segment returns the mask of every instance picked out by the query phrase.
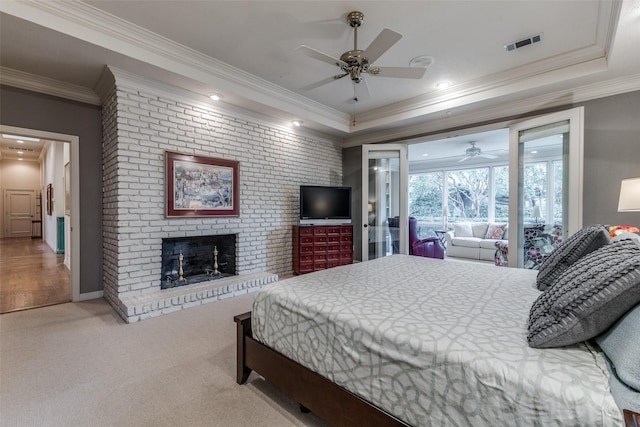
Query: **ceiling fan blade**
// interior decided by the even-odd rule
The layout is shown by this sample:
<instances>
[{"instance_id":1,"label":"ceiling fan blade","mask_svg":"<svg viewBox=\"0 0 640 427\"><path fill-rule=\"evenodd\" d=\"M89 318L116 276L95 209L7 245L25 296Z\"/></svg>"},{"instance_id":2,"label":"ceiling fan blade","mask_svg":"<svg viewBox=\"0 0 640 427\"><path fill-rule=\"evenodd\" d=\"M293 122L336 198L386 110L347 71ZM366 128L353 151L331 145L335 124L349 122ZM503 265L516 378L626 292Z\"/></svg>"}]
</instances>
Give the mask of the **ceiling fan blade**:
<instances>
[{"instance_id":1,"label":"ceiling fan blade","mask_svg":"<svg viewBox=\"0 0 640 427\"><path fill-rule=\"evenodd\" d=\"M481 157L489 159L494 159L498 158L498 156L489 154L479 154L478 157Z\"/></svg>"},{"instance_id":2,"label":"ceiling fan blade","mask_svg":"<svg viewBox=\"0 0 640 427\"><path fill-rule=\"evenodd\" d=\"M462 162L472 157L473 156L466 156L464 157L457 162Z\"/></svg>"},{"instance_id":3,"label":"ceiling fan blade","mask_svg":"<svg viewBox=\"0 0 640 427\"><path fill-rule=\"evenodd\" d=\"M311 90L332 82L348 75L348 73L344 73L344 74L333 76L322 80L311 84L300 88L302 90L306 91Z\"/></svg>"},{"instance_id":4,"label":"ceiling fan blade","mask_svg":"<svg viewBox=\"0 0 640 427\"><path fill-rule=\"evenodd\" d=\"M384 28L381 32L373 41L369 46L361 55L368 59L370 64L374 62L391 47L402 38L402 35L392 30Z\"/></svg>"},{"instance_id":5,"label":"ceiling fan blade","mask_svg":"<svg viewBox=\"0 0 640 427\"><path fill-rule=\"evenodd\" d=\"M303 54L310 57L339 67L348 65L345 62L312 48L305 45L301 45L295 49L295 51Z\"/></svg>"},{"instance_id":6,"label":"ceiling fan blade","mask_svg":"<svg viewBox=\"0 0 640 427\"><path fill-rule=\"evenodd\" d=\"M423 77L426 71L426 68L400 67L371 67L368 73L376 76L385 77L404 78L419 79Z\"/></svg>"}]
</instances>

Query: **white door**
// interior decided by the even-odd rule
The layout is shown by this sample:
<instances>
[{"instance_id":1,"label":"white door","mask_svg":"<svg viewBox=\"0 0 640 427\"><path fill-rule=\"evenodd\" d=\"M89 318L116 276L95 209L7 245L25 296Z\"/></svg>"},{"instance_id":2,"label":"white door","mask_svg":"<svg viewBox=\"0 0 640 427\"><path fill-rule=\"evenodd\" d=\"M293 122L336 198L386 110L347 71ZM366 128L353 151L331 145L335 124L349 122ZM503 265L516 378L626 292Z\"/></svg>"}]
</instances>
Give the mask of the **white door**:
<instances>
[{"instance_id":1,"label":"white door","mask_svg":"<svg viewBox=\"0 0 640 427\"><path fill-rule=\"evenodd\" d=\"M394 253L408 254L408 162L406 145L400 144L384 144L368 145L364 144L362 150L362 261L390 255Z\"/></svg>"},{"instance_id":2,"label":"white door","mask_svg":"<svg viewBox=\"0 0 640 427\"><path fill-rule=\"evenodd\" d=\"M5 225L5 237L32 237L32 221L35 215L35 190L5 190L5 204L6 208Z\"/></svg>"},{"instance_id":3,"label":"white door","mask_svg":"<svg viewBox=\"0 0 640 427\"><path fill-rule=\"evenodd\" d=\"M527 265L535 254L525 254L525 227L545 225L559 225L565 238L579 230L582 226L583 174L583 130L584 108L580 107L530 119L510 126L509 171L509 267L532 267ZM542 152L549 154L541 157Z\"/></svg>"}]
</instances>

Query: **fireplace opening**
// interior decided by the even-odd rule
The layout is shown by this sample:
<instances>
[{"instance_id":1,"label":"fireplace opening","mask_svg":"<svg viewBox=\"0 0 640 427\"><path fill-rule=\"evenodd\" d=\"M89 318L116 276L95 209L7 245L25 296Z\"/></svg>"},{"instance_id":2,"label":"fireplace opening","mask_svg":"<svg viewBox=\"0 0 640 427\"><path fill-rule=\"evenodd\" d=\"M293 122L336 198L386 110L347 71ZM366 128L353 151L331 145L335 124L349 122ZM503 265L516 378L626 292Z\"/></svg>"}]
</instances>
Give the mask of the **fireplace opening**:
<instances>
[{"instance_id":1,"label":"fireplace opening","mask_svg":"<svg viewBox=\"0 0 640 427\"><path fill-rule=\"evenodd\" d=\"M196 236L192 237L168 238L162 240L162 266L161 289L165 289L237 275L236 266L236 234L228 234L226 235Z\"/></svg>"}]
</instances>

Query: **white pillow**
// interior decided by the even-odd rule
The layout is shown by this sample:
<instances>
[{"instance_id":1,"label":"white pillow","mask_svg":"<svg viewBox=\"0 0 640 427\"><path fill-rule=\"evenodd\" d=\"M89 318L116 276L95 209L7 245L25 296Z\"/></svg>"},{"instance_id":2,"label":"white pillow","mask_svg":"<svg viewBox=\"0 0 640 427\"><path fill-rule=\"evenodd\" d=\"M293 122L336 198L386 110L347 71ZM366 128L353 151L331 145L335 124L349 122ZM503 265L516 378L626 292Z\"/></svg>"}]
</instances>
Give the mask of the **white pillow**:
<instances>
[{"instance_id":1,"label":"white pillow","mask_svg":"<svg viewBox=\"0 0 640 427\"><path fill-rule=\"evenodd\" d=\"M480 222L482 223L471 223L472 229L472 237L474 237L484 239L487 232L488 227L488 223Z\"/></svg>"},{"instance_id":2,"label":"white pillow","mask_svg":"<svg viewBox=\"0 0 640 427\"><path fill-rule=\"evenodd\" d=\"M473 232L472 227L470 222L459 222L454 224L454 232L456 237L473 237Z\"/></svg>"}]
</instances>

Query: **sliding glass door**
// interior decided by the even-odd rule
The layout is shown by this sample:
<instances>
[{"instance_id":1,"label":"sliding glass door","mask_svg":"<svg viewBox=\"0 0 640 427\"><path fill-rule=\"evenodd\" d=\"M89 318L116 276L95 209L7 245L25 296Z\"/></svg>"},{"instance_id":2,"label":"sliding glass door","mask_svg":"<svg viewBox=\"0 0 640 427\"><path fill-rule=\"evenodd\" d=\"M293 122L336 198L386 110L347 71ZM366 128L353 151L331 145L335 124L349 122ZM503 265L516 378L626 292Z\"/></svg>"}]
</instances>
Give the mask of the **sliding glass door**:
<instances>
[{"instance_id":1,"label":"sliding glass door","mask_svg":"<svg viewBox=\"0 0 640 427\"><path fill-rule=\"evenodd\" d=\"M396 253L408 254L408 222L407 197L408 177L407 154L406 145L382 144L380 145L362 145L362 197L362 261L386 256Z\"/></svg>"},{"instance_id":2,"label":"sliding glass door","mask_svg":"<svg viewBox=\"0 0 640 427\"><path fill-rule=\"evenodd\" d=\"M553 243L579 230L582 226L583 124L583 107L542 116L519 123L510 127L509 172L509 266L514 267L537 268L545 255L553 249Z\"/></svg>"}]
</instances>

